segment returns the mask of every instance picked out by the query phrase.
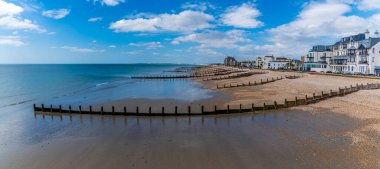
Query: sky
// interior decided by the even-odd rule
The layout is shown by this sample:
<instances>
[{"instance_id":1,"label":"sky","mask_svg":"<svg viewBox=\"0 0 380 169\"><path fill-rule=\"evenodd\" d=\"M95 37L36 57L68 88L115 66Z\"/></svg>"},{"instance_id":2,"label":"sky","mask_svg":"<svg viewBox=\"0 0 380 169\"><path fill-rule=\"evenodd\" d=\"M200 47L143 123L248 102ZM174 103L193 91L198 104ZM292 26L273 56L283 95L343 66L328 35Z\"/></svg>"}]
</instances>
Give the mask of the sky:
<instances>
[{"instance_id":1,"label":"sky","mask_svg":"<svg viewBox=\"0 0 380 169\"><path fill-rule=\"evenodd\" d=\"M73 63L187 63L191 64L214 63L222 62L225 56L233 56L240 60L253 60L259 56L271 55L295 58L305 55L313 45L329 45L337 41L342 37L362 33L369 29L373 38L375 30L380 30L380 0L226 0L211 0L207 1L197 0L58 0L0 0L0 64Z\"/></svg>"}]
</instances>

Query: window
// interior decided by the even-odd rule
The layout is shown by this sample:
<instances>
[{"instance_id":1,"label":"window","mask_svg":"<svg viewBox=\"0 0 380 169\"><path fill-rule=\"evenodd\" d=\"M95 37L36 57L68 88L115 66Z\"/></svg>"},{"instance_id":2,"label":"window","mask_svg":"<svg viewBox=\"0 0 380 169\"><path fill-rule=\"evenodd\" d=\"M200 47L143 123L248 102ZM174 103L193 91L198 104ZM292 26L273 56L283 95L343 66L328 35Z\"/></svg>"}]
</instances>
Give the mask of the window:
<instances>
[{"instance_id":1,"label":"window","mask_svg":"<svg viewBox=\"0 0 380 169\"><path fill-rule=\"evenodd\" d=\"M376 61L375 60L375 57L372 57L372 62Z\"/></svg>"},{"instance_id":2,"label":"window","mask_svg":"<svg viewBox=\"0 0 380 169\"><path fill-rule=\"evenodd\" d=\"M372 51L373 55L375 52L375 48L373 48L373 53Z\"/></svg>"}]
</instances>

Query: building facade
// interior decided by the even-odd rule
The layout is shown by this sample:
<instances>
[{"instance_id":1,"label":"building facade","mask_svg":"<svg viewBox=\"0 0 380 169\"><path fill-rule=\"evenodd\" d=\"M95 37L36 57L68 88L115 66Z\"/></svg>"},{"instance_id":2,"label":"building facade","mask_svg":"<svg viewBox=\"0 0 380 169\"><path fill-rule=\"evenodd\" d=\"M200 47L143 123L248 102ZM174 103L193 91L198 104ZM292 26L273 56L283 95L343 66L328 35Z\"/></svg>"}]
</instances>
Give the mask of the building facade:
<instances>
[{"instance_id":1,"label":"building facade","mask_svg":"<svg viewBox=\"0 0 380 169\"><path fill-rule=\"evenodd\" d=\"M224 65L227 66L238 66L238 62L237 61L234 57L228 56L224 59Z\"/></svg>"},{"instance_id":2,"label":"building facade","mask_svg":"<svg viewBox=\"0 0 380 169\"><path fill-rule=\"evenodd\" d=\"M303 70L306 71L324 72L331 71L330 68L330 61L333 56L332 46L318 45L316 46L312 46L314 47L310 50L305 58L304 64L303 66Z\"/></svg>"},{"instance_id":3,"label":"building facade","mask_svg":"<svg viewBox=\"0 0 380 169\"><path fill-rule=\"evenodd\" d=\"M380 75L380 39L377 30L374 34L375 37L371 37L368 29L366 32L355 35L344 37L333 45L329 46L319 45L312 48L309 52L304 63L303 70L306 71L310 71L325 72L330 71L335 73L354 74L363 74Z\"/></svg>"}]
</instances>

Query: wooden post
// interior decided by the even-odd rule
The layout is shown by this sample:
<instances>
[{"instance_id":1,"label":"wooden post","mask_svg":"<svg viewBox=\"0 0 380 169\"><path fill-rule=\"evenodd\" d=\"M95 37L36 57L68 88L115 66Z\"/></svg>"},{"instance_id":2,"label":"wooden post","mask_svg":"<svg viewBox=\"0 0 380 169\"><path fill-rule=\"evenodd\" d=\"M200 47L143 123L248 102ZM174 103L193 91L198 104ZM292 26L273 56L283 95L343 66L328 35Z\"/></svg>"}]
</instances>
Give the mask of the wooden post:
<instances>
[{"instance_id":1,"label":"wooden post","mask_svg":"<svg viewBox=\"0 0 380 169\"><path fill-rule=\"evenodd\" d=\"M255 87L257 84L257 82L255 80L254 83Z\"/></svg>"},{"instance_id":2,"label":"wooden post","mask_svg":"<svg viewBox=\"0 0 380 169\"><path fill-rule=\"evenodd\" d=\"M231 106L227 105L227 113L229 113L230 107Z\"/></svg>"},{"instance_id":3,"label":"wooden post","mask_svg":"<svg viewBox=\"0 0 380 169\"><path fill-rule=\"evenodd\" d=\"M217 111L217 106L215 104L214 109L215 114Z\"/></svg>"},{"instance_id":4,"label":"wooden post","mask_svg":"<svg viewBox=\"0 0 380 169\"><path fill-rule=\"evenodd\" d=\"M80 114L82 113L82 109L80 104L79 106L79 110Z\"/></svg>"},{"instance_id":5,"label":"wooden post","mask_svg":"<svg viewBox=\"0 0 380 169\"><path fill-rule=\"evenodd\" d=\"M103 106L101 106L101 113L103 116L104 111Z\"/></svg>"},{"instance_id":6,"label":"wooden post","mask_svg":"<svg viewBox=\"0 0 380 169\"><path fill-rule=\"evenodd\" d=\"M137 105L136 110L136 114L139 114L139 107Z\"/></svg>"},{"instance_id":7,"label":"wooden post","mask_svg":"<svg viewBox=\"0 0 380 169\"><path fill-rule=\"evenodd\" d=\"M191 106L188 106L188 114L191 115Z\"/></svg>"},{"instance_id":8,"label":"wooden post","mask_svg":"<svg viewBox=\"0 0 380 169\"><path fill-rule=\"evenodd\" d=\"M59 112L62 113L62 107L63 106L59 105Z\"/></svg>"},{"instance_id":9,"label":"wooden post","mask_svg":"<svg viewBox=\"0 0 380 169\"><path fill-rule=\"evenodd\" d=\"M201 113L204 114L204 106L202 104L201 109Z\"/></svg>"},{"instance_id":10,"label":"wooden post","mask_svg":"<svg viewBox=\"0 0 380 169\"><path fill-rule=\"evenodd\" d=\"M242 111L242 104L238 105L240 106L239 110L240 114Z\"/></svg>"},{"instance_id":11,"label":"wooden post","mask_svg":"<svg viewBox=\"0 0 380 169\"><path fill-rule=\"evenodd\" d=\"M253 106L251 108L253 113L254 111L254 105L253 102L251 106Z\"/></svg>"},{"instance_id":12,"label":"wooden post","mask_svg":"<svg viewBox=\"0 0 380 169\"><path fill-rule=\"evenodd\" d=\"M322 90L321 93L321 95L322 93L321 98L324 98L324 92Z\"/></svg>"},{"instance_id":13,"label":"wooden post","mask_svg":"<svg viewBox=\"0 0 380 169\"><path fill-rule=\"evenodd\" d=\"M52 112L52 105L50 105L50 112Z\"/></svg>"},{"instance_id":14,"label":"wooden post","mask_svg":"<svg viewBox=\"0 0 380 169\"><path fill-rule=\"evenodd\" d=\"M44 104L41 105L42 111L43 113L44 111Z\"/></svg>"},{"instance_id":15,"label":"wooden post","mask_svg":"<svg viewBox=\"0 0 380 169\"><path fill-rule=\"evenodd\" d=\"M162 107L162 115L166 114L165 113L164 107Z\"/></svg>"},{"instance_id":16,"label":"wooden post","mask_svg":"<svg viewBox=\"0 0 380 169\"><path fill-rule=\"evenodd\" d=\"M127 113L127 109L125 105L124 107L124 113L126 116Z\"/></svg>"},{"instance_id":17,"label":"wooden post","mask_svg":"<svg viewBox=\"0 0 380 169\"><path fill-rule=\"evenodd\" d=\"M36 111L36 105L34 103L33 106L34 111Z\"/></svg>"},{"instance_id":18,"label":"wooden post","mask_svg":"<svg viewBox=\"0 0 380 169\"><path fill-rule=\"evenodd\" d=\"M330 96L333 96L333 93L331 88L330 91Z\"/></svg>"},{"instance_id":19,"label":"wooden post","mask_svg":"<svg viewBox=\"0 0 380 169\"><path fill-rule=\"evenodd\" d=\"M298 99L299 98L295 97L295 106L299 105L298 104Z\"/></svg>"},{"instance_id":20,"label":"wooden post","mask_svg":"<svg viewBox=\"0 0 380 169\"><path fill-rule=\"evenodd\" d=\"M278 102L274 101L274 106L276 110L277 108L277 103Z\"/></svg>"},{"instance_id":21,"label":"wooden post","mask_svg":"<svg viewBox=\"0 0 380 169\"><path fill-rule=\"evenodd\" d=\"M175 115L178 115L178 108L179 107L175 106Z\"/></svg>"},{"instance_id":22,"label":"wooden post","mask_svg":"<svg viewBox=\"0 0 380 169\"><path fill-rule=\"evenodd\" d=\"M315 93L313 93L313 100L315 100Z\"/></svg>"},{"instance_id":23,"label":"wooden post","mask_svg":"<svg viewBox=\"0 0 380 169\"><path fill-rule=\"evenodd\" d=\"M285 107L288 107L287 99L284 100Z\"/></svg>"},{"instance_id":24,"label":"wooden post","mask_svg":"<svg viewBox=\"0 0 380 169\"><path fill-rule=\"evenodd\" d=\"M69 105L69 113L71 113L71 105Z\"/></svg>"},{"instance_id":25,"label":"wooden post","mask_svg":"<svg viewBox=\"0 0 380 169\"><path fill-rule=\"evenodd\" d=\"M267 110L266 109L266 105L264 101L263 106L263 111Z\"/></svg>"},{"instance_id":26,"label":"wooden post","mask_svg":"<svg viewBox=\"0 0 380 169\"><path fill-rule=\"evenodd\" d=\"M114 115L115 110L114 112L114 106L112 106L112 112Z\"/></svg>"}]
</instances>

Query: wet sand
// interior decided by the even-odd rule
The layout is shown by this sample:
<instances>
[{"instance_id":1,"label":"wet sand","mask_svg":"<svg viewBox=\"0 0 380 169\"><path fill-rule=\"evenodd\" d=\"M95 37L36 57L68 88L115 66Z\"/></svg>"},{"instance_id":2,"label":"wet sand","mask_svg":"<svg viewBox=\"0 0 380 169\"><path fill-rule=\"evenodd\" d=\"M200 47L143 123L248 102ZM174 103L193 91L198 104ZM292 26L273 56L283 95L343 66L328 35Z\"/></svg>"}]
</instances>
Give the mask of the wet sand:
<instances>
[{"instance_id":1,"label":"wet sand","mask_svg":"<svg viewBox=\"0 0 380 169\"><path fill-rule=\"evenodd\" d=\"M58 132L51 137L29 145L20 152L9 156L9 161L2 163L2 168L11 169L16 168L40 169L51 168L57 169L70 168L81 168L85 169L100 168L179 168L183 169L190 168L285 168L293 169L298 168L362 168L358 156L363 155L356 151L355 147L351 147L351 138L344 133L358 129L363 124L358 120L342 115L330 113L315 114L304 112L293 111L291 112L276 112L264 114L250 114L195 117L141 118L113 116L94 116L82 115L64 116L62 120L58 117L53 118L38 116L34 123L53 123L64 128L62 132Z\"/></svg>"}]
</instances>

